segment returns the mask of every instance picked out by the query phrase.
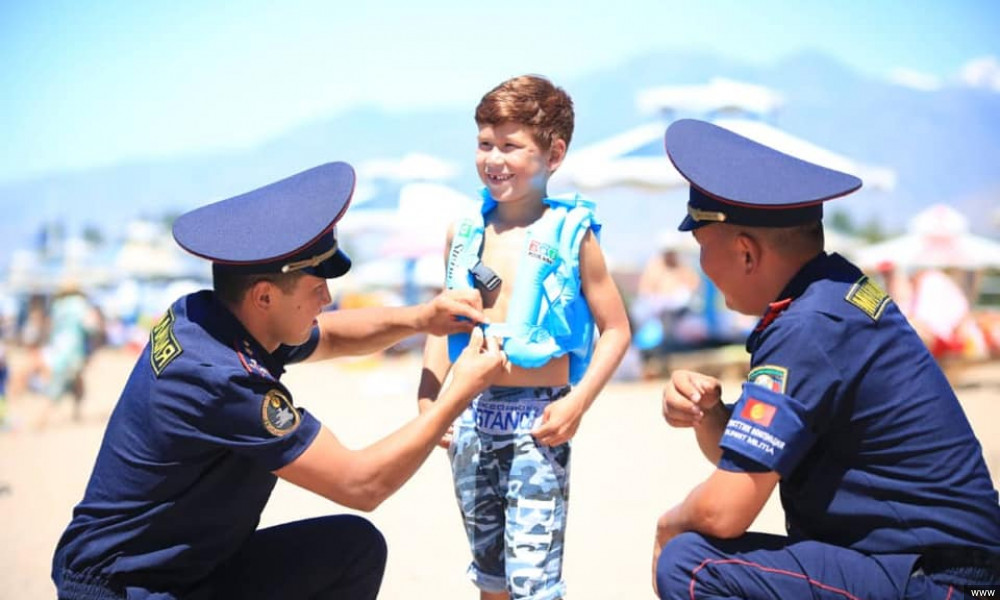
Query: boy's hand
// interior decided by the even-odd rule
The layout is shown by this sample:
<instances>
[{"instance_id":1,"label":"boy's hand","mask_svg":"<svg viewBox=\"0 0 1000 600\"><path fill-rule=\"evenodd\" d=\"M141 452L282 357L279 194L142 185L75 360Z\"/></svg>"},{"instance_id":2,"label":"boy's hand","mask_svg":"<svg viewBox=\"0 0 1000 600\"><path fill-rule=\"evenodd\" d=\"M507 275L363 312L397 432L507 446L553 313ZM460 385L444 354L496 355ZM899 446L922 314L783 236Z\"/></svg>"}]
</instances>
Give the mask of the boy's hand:
<instances>
[{"instance_id":1,"label":"boy's hand","mask_svg":"<svg viewBox=\"0 0 1000 600\"><path fill-rule=\"evenodd\" d=\"M453 437L454 433L454 426L449 426L447 430L440 440L438 441L437 445L445 450L449 449L452 442Z\"/></svg>"},{"instance_id":2,"label":"boy's hand","mask_svg":"<svg viewBox=\"0 0 1000 600\"><path fill-rule=\"evenodd\" d=\"M454 333L471 331L475 325L486 321L486 317L482 311L482 298L478 290L447 290L439 294L421 307L423 312L420 329L430 334L442 336Z\"/></svg>"},{"instance_id":3,"label":"boy's hand","mask_svg":"<svg viewBox=\"0 0 1000 600\"><path fill-rule=\"evenodd\" d=\"M540 424L530 432L540 444L548 446L558 446L570 440L575 434L578 428L584 412L582 404L571 390L569 394L550 403L544 410Z\"/></svg>"}]
</instances>

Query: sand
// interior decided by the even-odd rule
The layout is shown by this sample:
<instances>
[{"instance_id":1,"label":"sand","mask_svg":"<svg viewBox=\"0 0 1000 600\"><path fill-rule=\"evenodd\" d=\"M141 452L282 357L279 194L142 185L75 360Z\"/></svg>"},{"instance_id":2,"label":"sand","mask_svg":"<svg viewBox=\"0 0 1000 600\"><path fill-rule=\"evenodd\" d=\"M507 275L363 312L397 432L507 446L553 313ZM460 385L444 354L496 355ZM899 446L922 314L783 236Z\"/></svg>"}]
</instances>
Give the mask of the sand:
<instances>
[{"instance_id":1,"label":"sand","mask_svg":"<svg viewBox=\"0 0 1000 600\"><path fill-rule=\"evenodd\" d=\"M650 586L650 561L655 520L663 511L677 503L710 472L689 431L670 429L660 417L661 382L612 382L586 416L575 440L565 570L570 599L654 599ZM49 574L52 551L85 487L110 412L136 356L121 350L104 350L95 355L86 375L87 389L82 422L73 422L65 403L40 433L25 427L0 435L0 600L26 600L55 598ZM444 450L435 450L422 469L393 497L367 516L386 534L390 555L380 598L477 598L475 590L464 577L468 551L451 488L450 474ZM314 412L348 447L362 448L399 426L415 414L415 392L420 363L414 356L330 362L292 367L284 378L299 404ZM966 369L957 383L960 400L980 439L996 486L1000 483L1000 363ZM261 521L264 526L315 516L349 511L280 480ZM781 534L784 522L775 494L754 525L755 530ZM23 417L39 409L41 398L26 398L19 408ZM739 393L739 380L726 379L724 396L731 399Z\"/></svg>"}]
</instances>

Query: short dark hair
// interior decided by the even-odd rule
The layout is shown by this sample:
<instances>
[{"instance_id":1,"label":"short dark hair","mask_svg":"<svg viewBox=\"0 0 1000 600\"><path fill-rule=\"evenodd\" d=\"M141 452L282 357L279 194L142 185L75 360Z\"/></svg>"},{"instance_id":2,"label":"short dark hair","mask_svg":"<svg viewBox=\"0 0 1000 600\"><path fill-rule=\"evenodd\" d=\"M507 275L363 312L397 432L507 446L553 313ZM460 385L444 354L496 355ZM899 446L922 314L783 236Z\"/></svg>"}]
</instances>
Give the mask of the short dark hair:
<instances>
[{"instance_id":1,"label":"short dark hair","mask_svg":"<svg viewBox=\"0 0 1000 600\"><path fill-rule=\"evenodd\" d=\"M285 293L290 293L294 290L295 286L304 273L300 271L295 271L288 273L240 273L224 268L220 268L218 264L213 264L212 274L213 286L216 296L226 305L236 305L240 303L248 290L258 283L264 281L274 284Z\"/></svg>"},{"instance_id":2,"label":"short dark hair","mask_svg":"<svg viewBox=\"0 0 1000 600\"><path fill-rule=\"evenodd\" d=\"M811 221L802 224L786 227L742 227L748 231L752 231L759 239L763 239L774 249L786 254L806 254L810 255L823 251L825 244L825 236L822 221Z\"/></svg>"},{"instance_id":3,"label":"short dark hair","mask_svg":"<svg viewBox=\"0 0 1000 600\"><path fill-rule=\"evenodd\" d=\"M573 103L569 95L546 78L538 75L523 75L505 81L486 93L475 110L475 119L478 126L493 125L510 122L532 127L534 140L544 150L548 150L555 139L563 139L568 147L572 137L574 126L574 116Z\"/></svg>"}]
</instances>

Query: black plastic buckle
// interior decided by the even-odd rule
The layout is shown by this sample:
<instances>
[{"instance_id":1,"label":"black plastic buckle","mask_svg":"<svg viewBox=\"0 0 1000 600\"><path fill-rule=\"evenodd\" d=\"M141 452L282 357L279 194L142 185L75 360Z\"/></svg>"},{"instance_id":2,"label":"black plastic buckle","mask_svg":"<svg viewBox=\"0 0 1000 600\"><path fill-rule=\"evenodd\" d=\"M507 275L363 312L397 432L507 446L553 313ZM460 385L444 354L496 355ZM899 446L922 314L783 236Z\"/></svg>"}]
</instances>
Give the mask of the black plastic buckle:
<instances>
[{"instance_id":1,"label":"black plastic buckle","mask_svg":"<svg viewBox=\"0 0 1000 600\"><path fill-rule=\"evenodd\" d=\"M501 283L501 278L491 269L482 263L482 261L478 261L476 265L471 268L470 272L473 276L476 282L488 291L494 291Z\"/></svg>"}]
</instances>

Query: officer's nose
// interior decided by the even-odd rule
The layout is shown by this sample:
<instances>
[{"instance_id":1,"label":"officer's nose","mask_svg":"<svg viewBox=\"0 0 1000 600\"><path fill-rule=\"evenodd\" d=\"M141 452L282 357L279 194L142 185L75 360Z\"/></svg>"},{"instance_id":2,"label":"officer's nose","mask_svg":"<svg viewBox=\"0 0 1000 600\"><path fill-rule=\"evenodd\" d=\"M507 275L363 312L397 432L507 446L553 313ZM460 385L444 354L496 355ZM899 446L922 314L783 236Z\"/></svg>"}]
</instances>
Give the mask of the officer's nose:
<instances>
[{"instance_id":1,"label":"officer's nose","mask_svg":"<svg viewBox=\"0 0 1000 600\"><path fill-rule=\"evenodd\" d=\"M322 292L322 297L323 307L329 306L332 302L332 298L331 293L329 287L330 280L327 280L327 285L324 286Z\"/></svg>"}]
</instances>

